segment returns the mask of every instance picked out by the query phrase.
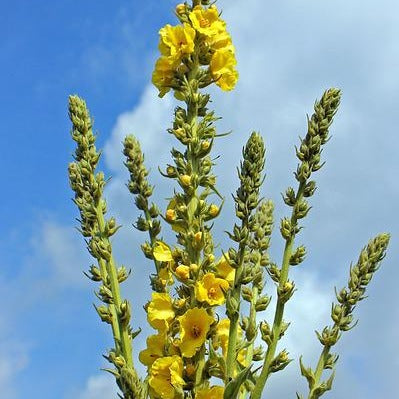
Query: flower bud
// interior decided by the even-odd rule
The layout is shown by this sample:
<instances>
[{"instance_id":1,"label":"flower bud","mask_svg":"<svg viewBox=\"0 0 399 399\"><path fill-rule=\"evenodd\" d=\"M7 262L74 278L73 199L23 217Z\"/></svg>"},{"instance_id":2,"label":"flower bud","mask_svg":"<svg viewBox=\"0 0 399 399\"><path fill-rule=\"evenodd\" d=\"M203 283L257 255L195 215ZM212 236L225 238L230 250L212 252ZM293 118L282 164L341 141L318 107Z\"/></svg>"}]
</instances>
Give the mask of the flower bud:
<instances>
[{"instance_id":1,"label":"flower bud","mask_svg":"<svg viewBox=\"0 0 399 399\"><path fill-rule=\"evenodd\" d=\"M208 211L210 216L214 218L214 217L218 216L219 212L219 207L217 205L213 204L211 204Z\"/></svg>"},{"instance_id":2,"label":"flower bud","mask_svg":"<svg viewBox=\"0 0 399 399\"><path fill-rule=\"evenodd\" d=\"M165 218L168 222L173 222L176 218L176 211L173 209L167 209L166 213Z\"/></svg>"},{"instance_id":3,"label":"flower bud","mask_svg":"<svg viewBox=\"0 0 399 399\"><path fill-rule=\"evenodd\" d=\"M186 8L186 4L182 3L181 3L177 5L175 10L178 15L180 15L186 12L187 6Z\"/></svg>"},{"instance_id":4,"label":"flower bud","mask_svg":"<svg viewBox=\"0 0 399 399\"><path fill-rule=\"evenodd\" d=\"M199 268L197 264L193 263L191 264L190 264L189 268L191 273L196 274L198 270L198 268Z\"/></svg>"},{"instance_id":5,"label":"flower bud","mask_svg":"<svg viewBox=\"0 0 399 399\"><path fill-rule=\"evenodd\" d=\"M180 265L176 268L175 272L176 276L183 281L185 281L189 279L190 275L190 267L185 265Z\"/></svg>"},{"instance_id":6,"label":"flower bud","mask_svg":"<svg viewBox=\"0 0 399 399\"><path fill-rule=\"evenodd\" d=\"M169 177L173 178L177 176L176 168L170 165L168 165L166 169L166 172L168 176Z\"/></svg>"},{"instance_id":7,"label":"flower bud","mask_svg":"<svg viewBox=\"0 0 399 399\"><path fill-rule=\"evenodd\" d=\"M180 177L180 181L183 186L185 187L189 187L191 183L191 177L188 175L181 175Z\"/></svg>"}]
</instances>

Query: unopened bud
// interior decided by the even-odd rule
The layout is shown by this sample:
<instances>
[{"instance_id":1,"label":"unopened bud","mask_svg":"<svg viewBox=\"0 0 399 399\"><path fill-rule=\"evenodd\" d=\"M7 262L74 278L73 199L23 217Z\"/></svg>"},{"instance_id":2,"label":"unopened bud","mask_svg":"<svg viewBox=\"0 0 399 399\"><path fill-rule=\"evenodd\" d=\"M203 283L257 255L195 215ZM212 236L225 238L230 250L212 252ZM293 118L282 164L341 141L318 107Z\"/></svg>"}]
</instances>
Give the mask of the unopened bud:
<instances>
[{"instance_id":1,"label":"unopened bud","mask_svg":"<svg viewBox=\"0 0 399 399\"><path fill-rule=\"evenodd\" d=\"M213 204L211 204L209 208L209 215L213 217L214 217L218 216L219 212L219 207L217 205Z\"/></svg>"},{"instance_id":2,"label":"unopened bud","mask_svg":"<svg viewBox=\"0 0 399 399\"><path fill-rule=\"evenodd\" d=\"M191 183L191 177L188 175L181 175L180 177L180 181L183 186L185 187L189 187Z\"/></svg>"},{"instance_id":3,"label":"unopened bud","mask_svg":"<svg viewBox=\"0 0 399 399\"><path fill-rule=\"evenodd\" d=\"M181 15L185 13L187 9L186 5L183 3L181 3L177 5L175 10L176 12L176 14Z\"/></svg>"},{"instance_id":4,"label":"unopened bud","mask_svg":"<svg viewBox=\"0 0 399 399\"><path fill-rule=\"evenodd\" d=\"M168 222L173 222L176 218L176 211L173 209L168 209L166 212L166 213L165 217Z\"/></svg>"},{"instance_id":5,"label":"unopened bud","mask_svg":"<svg viewBox=\"0 0 399 399\"><path fill-rule=\"evenodd\" d=\"M182 280L184 281L190 278L190 267L185 265L180 265L176 268L175 272L176 276Z\"/></svg>"}]
</instances>

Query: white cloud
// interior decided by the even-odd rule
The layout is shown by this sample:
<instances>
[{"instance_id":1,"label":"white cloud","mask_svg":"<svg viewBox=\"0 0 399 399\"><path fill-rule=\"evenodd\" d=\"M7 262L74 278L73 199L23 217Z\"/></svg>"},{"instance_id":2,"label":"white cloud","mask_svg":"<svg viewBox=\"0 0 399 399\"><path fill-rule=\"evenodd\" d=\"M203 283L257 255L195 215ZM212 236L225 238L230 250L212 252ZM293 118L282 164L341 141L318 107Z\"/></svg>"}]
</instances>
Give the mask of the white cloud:
<instances>
[{"instance_id":1,"label":"white cloud","mask_svg":"<svg viewBox=\"0 0 399 399\"><path fill-rule=\"evenodd\" d=\"M73 396L78 399L109 399L117 397L117 392L115 380L111 375L103 373L99 375L89 377L89 378L83 391Z\"/></svg>"}]
</instances>

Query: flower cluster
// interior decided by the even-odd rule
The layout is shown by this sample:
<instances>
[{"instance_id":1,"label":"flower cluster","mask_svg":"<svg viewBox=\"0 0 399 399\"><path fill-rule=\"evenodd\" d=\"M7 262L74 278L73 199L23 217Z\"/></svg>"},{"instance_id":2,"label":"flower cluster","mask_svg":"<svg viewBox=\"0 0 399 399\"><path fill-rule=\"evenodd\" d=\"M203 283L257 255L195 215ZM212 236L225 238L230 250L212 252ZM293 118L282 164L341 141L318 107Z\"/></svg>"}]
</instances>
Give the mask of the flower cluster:
<instances>
[{"instance_id":1,"label":"flower cluster","mask_svg":"<svg viewBox=\"0 0 399 399\"><path fill-rule=\"evenodd\" d=\"M190 7L186 4L181 4L176 7L176 14L180 21L180 25L172 26L168 24L159 31L160 36L159 49L161 55L156 62L151 82L158 88L160 97L165 95L170 89L174 89L176 98L184 100L185 96L184 89L184 82L193 70L193 65L208 67L201 71L199 83L202 88L214 82L223 90L228 91L234 88L238 79L238 74L236 67L235 51L230 35L226 29L226 23L221 19L215 4L208 7L197 5Z\"/></svg>"},{"instance_id":2,"label":"flower cluster","mask_svg":"<svg viewBox=\"0 0 399 399\"><path fill-rule=\"evenodd\" d=\"M260 190L263 182L266 149L261 135L253 131L244 147L238 170L239 186L233 196L236 220L227 234L231 240L230 247L216 254L212 228L224 205L224 199L216 187L216 177L213 173L214 159L211 154L215 140L228 134L217 134L215 124L217 116L207 108L211 97L200 90L214 83L224 90L233 90L238 78L234 45L218 10L209 0L194 0L177 6L176 13L180 23L175 26L167 25L160 30L159 57L156 63L152 79L161 97L172 89L176 98L185 104L175 107L173 124L167 131L177 139L179 147L171 150L172 161L159 173L173 181L174 191L163 210L150 201L154 188L147 179L149 174L139 142L132 136L127 136L124 143L125 164L129 172L128 188L139 211L134 228L149 235L141 247L145 257L153 263L153 272L150 276L152 294L144 308L153 333L146 338L146 348L139 353L139 360L147 369L146 379L140 379L135 367L132 352L132 341L140 331L134 332L130 326L131 304L121 296L120 284L130 275L124 266L117 267L112 252L111 238L119 229L114 218L106 218L107 209L103 194L106 178L95 171L101 155L96 149L91 119L83 100L74 95L70 99L70 117L73 125L72 137L77 143L74 162L69 165L70 184L75 193L74 201L80 212L80 230L97 265L92 265L87 276L101 285L96 295L103 304L95 307L101 319L111 326L115 344L106 357L113 366L108 371L114 375L123 399L260 399L270 376L288 366L291 361L287 350L276 351L290 324L283 319L285 307L295 292L295 284L289 277L290 268L302 264L307 251L303 245L295 247L296 236L302 228L301 223L310 210L309 199L316 191L316 182L310 178L324 165L321 159L323 147L329 140L329 130L340 101L340 90L328 89L314 106L314 112L308 119L307 131L295 152L299 161L295 175L298 185L297 189L289 187L283 195L284 202L290 208L291 216L281 219L280 232L285 244L280 266L271 260L269 253L273 223L273 202L262 198ZM330 352L343 333L353 327L354 306L365 297L365 290L385 255L389 234L380 234L363 250L356 265L351 268L348 286L337 293L337 302L331 309L332 325L317 333L323 349L316 369L306 368L300 360L301 373L309 382L309 399L317 399L331 387L334 373L325 381L320 381L324 371L335 367L338 357ZM259 316L270 304L271 296L264 293L266 278L274 283L276 301L273 322L259 321ZM160 234L163 227L169 227L175 234L176 241L172 244ZM258 337L265 342L265 349L255 346Z\"/></svg>"}]
</instances>

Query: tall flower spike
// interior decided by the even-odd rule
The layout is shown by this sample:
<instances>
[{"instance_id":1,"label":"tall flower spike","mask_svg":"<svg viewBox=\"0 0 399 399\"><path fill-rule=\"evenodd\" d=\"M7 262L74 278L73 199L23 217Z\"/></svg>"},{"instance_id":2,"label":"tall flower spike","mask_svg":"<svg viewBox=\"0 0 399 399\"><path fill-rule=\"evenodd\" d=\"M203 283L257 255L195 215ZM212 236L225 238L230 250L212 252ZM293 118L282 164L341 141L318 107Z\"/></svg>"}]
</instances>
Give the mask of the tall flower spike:
<instances>
[{"instance_id":1,"label":"tall flower spike","mask_svg":"<svg viewBox=\"0 0 399 399\"><path fill-rule=\"evenodd\" d=\"M134 368L132 356L132 344L133 334L129 325L130 319L130 305L126 300L122 300L120 293L119 281L123 281L127 276L124 268L117 269L112 254L110 238L117 230L115 219L106 220L104 216L106 212L106 204L102 196L105 183L103 172L94 173L100 156L95 147L95 137L92 132L92 123L85 102L77 96L69 96L69 113L72 124L72 137L77 144L75 155L75 162L69 165L69 174L71 187L75 193L75 202L79 209L81 220L81 229L83 236L88 238L88 250L98 263L98 267L92 266L88 275L92 280L103 282L97 295L106 305L96 307L97 312L103 321L111 325L114 337L115 349L111 350L107 358L117 369L112 371L125 399L144 398L145 389Z\"/></svg>"},{"instance_id":2,"label":"tall flower spike","mask_svg":"<svg viewBox=\"0 0 399 399\"><path fill-rule=\"evenodd\" d=\"M331 389L334 377L335 367L339 356L330 353L331 348L337 343L341 336L341 332L347 331L353 328L355 325L352 314L357 303L365 298L364 296L366 289L374 274L378 269L381 262L385 256L390 237L388 233L383 233L369 241L368 245L361 251L359 258L355 266L351 267L348 286L336 293L338 303L332 305L331 316L334 323L332 327L325 327L321 333L316 332L318 338L323 347L315 370L305 367L300 359L301 374L307 379L309 386L309 390L308 399L318 399L326 392ZM326 381L322 382L320 380L324 370L333 369L332 373Z\"/></svg>"},{"instance_id":3,"label":"tall flower spike","mask_svg":"<svg viewBox=\"0 0 399 399\"><path fill-rule=\"evenodd\" d=\"M251 394L251 399L260 399L266 383L271 373L277 370L273 366L276 360L275 356L278 342L284 333L284 327L289 325L283 321L283 316L286 302L291 298L295 290L295 284L288 279L290 265L297 258L294 253L294 243L296 235L300 230L298 221L306 216L310 209L309 205L304 198L312 196L315 190L316 186L314 181L309 180L313 172L319 170L322 166L320 162L322 147L328 140L329 128L337 111L340 101L340 93L338 89L333 88L325 91L320 101L316 101L314 107L314 113L308 121L308 130L306 135L297 151L297 156L301 162L298 166L295 176L299 184L296 192L291 187L287 190L283 201L292 208L291 217L282 219L280 231L285 243L281 268L279 270L275 264L269 264L269 273L278 284L277 291L277 301L272 330L272 335L265 335L265 339L270 339L261 372L257 379L255 386Z\"/></svg>"},{"instance_id":4,"label":"tall flower spike","mask_svg":"<svg viewBox=\"0 0 399 399\"><path fill-rule=\"evenodd\" d=\"M258 206L259 200L259 192L263 179L262 174L265 161L265 147L262 137L257 133L253 132L243 150L243 156L238 173L240 181L240 185L234 197L237 217L241 220L241 226L235 225L233 229L233 234L229 234L231 238L239 244L238 251L230 251L233 256L230 256L232 266L236 269L234 282L232 290L228 292L226 304L226 313L230 320L230 336L227 354L226 365L226 379L228 380L234 377L236 366L236 360L237 332L239 319L241 290L241 285L250 282L245 278L250 275L250 271L244 264L244 259L247 254L247 247L250 241L250 231L254 221L252 214L253 210Z\"/></svg>"}]
</instances>

